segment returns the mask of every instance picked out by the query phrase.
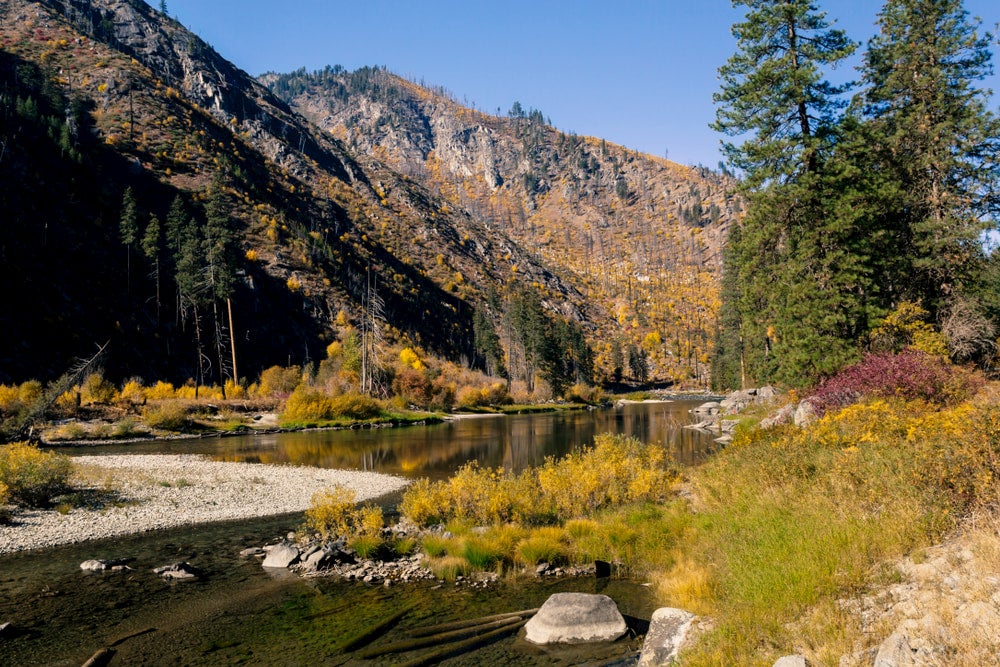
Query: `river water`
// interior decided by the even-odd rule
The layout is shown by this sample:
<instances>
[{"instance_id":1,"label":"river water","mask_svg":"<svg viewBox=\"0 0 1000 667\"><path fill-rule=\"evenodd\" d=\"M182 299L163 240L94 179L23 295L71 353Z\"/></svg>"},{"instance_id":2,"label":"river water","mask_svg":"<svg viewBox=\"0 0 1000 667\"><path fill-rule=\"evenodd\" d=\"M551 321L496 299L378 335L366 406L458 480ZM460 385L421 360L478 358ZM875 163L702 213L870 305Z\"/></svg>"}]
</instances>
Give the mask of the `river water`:
<instances>
[{"instance_id":1,"label":"river water","mask_svg":"<svg viewBox=\"0 0 1000 667\"><path fill-rule=\"evenodd\" d=\"M614 599L639 635L656 604L641 582L571 578L533 583L511 579L484 591L428 582L383 588L354 583L267 574L256 560L244 561L236 556L241 549L269 542L300 525L301 514L196 526L0 557L0 624L10 622L15 630L0 637L0 665L80 665L98 649L120 640L111 664L267 664L350 664L350 657L337 650L345 641L400 610L407 609L393 635L411 628L539 606L554 591L604 592ZM518 470L591 442L595 433L618 432L663 445L679 463L696 464L712 451L712 436L681 427L692 420L688 410L699 401L630 404L615 409L460 419L437 425L389 429L305 432L262 436L156 442L88 449L85 453L201 453L218 459L370 470L412 477L444 478L467 461ZM627 638L610 645L545 649L533 646L514 635L468 655L451 659L447 664L576 664L614 659L637 648L636 640ZM195 582L168 584L152 573L152 568L185 559L203 570L204 576ZM79 562L94 558L127 558L132 570L87 575L79 570ZM384 664L398 664L413 655L386 657ZM383 499L390 507L397 498Z\"/></svg>"}]
</instances>

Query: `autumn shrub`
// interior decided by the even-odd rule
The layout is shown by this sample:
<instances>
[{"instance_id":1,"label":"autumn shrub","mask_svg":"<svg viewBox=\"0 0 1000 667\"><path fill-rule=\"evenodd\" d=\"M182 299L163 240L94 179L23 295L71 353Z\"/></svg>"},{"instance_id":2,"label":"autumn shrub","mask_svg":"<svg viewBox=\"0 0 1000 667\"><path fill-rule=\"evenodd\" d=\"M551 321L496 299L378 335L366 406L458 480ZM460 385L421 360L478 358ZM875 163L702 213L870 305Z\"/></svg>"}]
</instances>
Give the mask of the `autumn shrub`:
<instances>
[{"instance_id":1,"label":"autumn shrub","mask_svg":"<svg viewBox=\"0 0 1000 667\"><path fill-rule=\"evenodd\" d=\"M0 413L12 413L17 411L21 406L19 396L19 391L17 386L0 385Z\"/></svg>"},{"instance_id":2,"label":"autumn shrub","mask_svg":"<svg viewBox=\"0 0 1000 667\"><path fill-rule=\"evenodd\" d=\"M887 352L867 354L860 362L844 369L820 385L809 397L821 413L854 403L866 397L897 398L908 400L921 400L940 405L951 404L971 397L983 384L982 375L951 364L942 358L911 349L905 349L898 353Z\"/></svg>"},{"instance_id":3,"label":"autumn shrub","mask_svg":"<svg viewBox=\"0 0 1000 667\"><path fill-rule=\"evenodd\" d=\"M321 391L302 384L294 389L286 402L282 417L282 421L305 423L332 420L336 414L331 398Z\"/></svg>"},{"instance_id":4,"label":"autumn shrub","mask_svg":"<svg viewBox=\"0 0 1000 667\"><path fill-rule=\"evenodd\" d=\"M143 403L146 399L146 391L140 378L131 378L123 386L119 396L122 401L134 405L138 405Z\"/></svg>"},{"instance_id":5,"label":"autumn shrub","mask_svg":"<svg viewBox=\"0 0 1000 667\"><path fill-rule=\"evenodd\" d=\"M6 493L14 503L33 507L46 507L53 497L68 490L68 481L72 471L72 463L69 457L51 452L44 452L32 445L22 442L16 442L0 447L0 485L6 486Z\"/></svg>"},{"instance_id":6,"label":"autumn shrub","mask_svg":"<svg viewBox=\"0 0 1000 667\"><path fill-rule=\"evenodd\" d=\"M307 527L311 530L320 533L324 538L328 538L348 535L353 527L356 508L356 495L354 491L339 485L335 485L314 494L311 501L311 506L305 513Z\"/></svg>"},{"instance_id":7,"label":"autumn shrub","mask_svg":"<svg viewBox=\"0 0 1000 667\"><path fill-rule=\"evenodd\" d=\"M43 387L40 381L34 380L28 380L18 386L18 399L22 406L30 406L40 400L43 394Z\"/></svg>"},{"instance_id":8,"label":"autumn shrub","mask_svg":"<svg viewBox=\"0 0 1000 667\"><path fill-rule=\"evenodd\" d=\"M164 400L176 398L176 393L173 384L162 381L158 381L152 387L146 388L144 393L147 400Z\"/></svg>"},{"instance_id":9,"label":"autumn shrub","mask_svg":"<svg viewBox=\"0 0 1000 667\"><path fill-rule=\"evenodd\" d=\"M312 498L310 507L305 513L307 530L319 533L324 539L344 537L363 559L384 545L382 534L384 523L383 511L380 507L369 505L358 507L356 503L356 495L354 491L338 484L315 493Z\"/></svg>"},{"instance_id":10,"label":"autumn shrub","mask_svg":"<svg viewBox=\"0 0 1000 667\"><path fill-rule=\"evenodd\" d=\"M447 505L449 501L448 489L447 485L439 483L432 483L428 478L421 478L412 484L404 494L400 504L400 513L421 527L442 522L448 515Z\"/></svg>"},{"instance_id":11,"label":"autumn shrub","mask_svg":"<svg viewBox=\"0 0 1000 667\"><path fill-rule=\"evenodd\" d=\"M515 473L501 469L482 468L475 462L468 463L447 480L433 483L426 480L419 481L405 492L401 506L402 514L419 525L459 517L484 525L512 522L544 524L588 515L605 506L623 503L649 502L662 499L671 491L678 475L663 449L656 445L645 445L630 437L606 434L596 437L594 446L558 459L549 458L541 468Z\"/></svg>"},{"instance_id":12,"label":"autumn shrub","mask_svg":"<svg viewBox=\"0 0 1000 667\"><path fill-rule=\"evenodd\" d=\"M111 383L103 378L100 373L92 373L86 377L81 387L82 402L85 404L108 404L113 402L117 399L118 393L116 387Z\"/></svg>"},{"instance_id":13,"label":"autumn shrub","mask_svg":"<svg viewBox=\"0 0 1000 667\"><path fill-rule=\"evenodd\" d=\"M372 397L358 393L346 393L334 397L329 401L334 415L341 417L360 420L371 419L381 416L383 412L381 404Z\"/></svg>"},{"instance_id":14,"label":"autumn shrub","mask_svg":"<svg viewBox=\"0 0 1000 667\"><path fill-rule=\"evenodd\" d=\"M183 403L171 401L147 406L142 413L142 417L147 426L151 428L169 431L185 431L191 424L187 408Z\"/></svg>"},{"instance_id":15,"label":"autumn shrub","mask_svg":"<svg viewBox=\"0 0 1000 667\"><path fill-rule=\"evenodd\" d=\"M225 395L227 399L240 399L247 398L248 394L247 389L233 380L234 379L227 379L224 384Z\"/></svg>"},{"instance_id":16,"label":"autumn shrub","mask_svg":"<svg viewBox=\"0 0 1000 667\"><path fill-rule=\"evenodd\" d=\"M261 373L258 385L258 395L262 397L285 397L292 393L302 380L302 367L294 366L286 367L272 366Z\"/></svg>"}]
</instances>

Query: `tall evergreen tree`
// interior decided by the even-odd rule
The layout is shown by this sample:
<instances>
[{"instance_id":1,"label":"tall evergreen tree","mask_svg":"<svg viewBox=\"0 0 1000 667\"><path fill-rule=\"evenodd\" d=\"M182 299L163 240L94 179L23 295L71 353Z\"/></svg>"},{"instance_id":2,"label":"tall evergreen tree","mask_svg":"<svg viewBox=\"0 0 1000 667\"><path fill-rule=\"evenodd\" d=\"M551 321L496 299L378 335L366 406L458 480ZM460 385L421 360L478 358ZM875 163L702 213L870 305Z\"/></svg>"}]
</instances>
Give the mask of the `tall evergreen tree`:
<instances>
[{"instance_id":1,"label":"tall evergreen tree","mask_svg":"<svg viewBox=\"0 0 1000 667\"><path fill-rule=\"evenodd\" d=\"M136 244L138 236L138 205L131 187L127 187L123 195L121 209L119 228L121 241L126 247L127 266L126 273L127 287L130 291L131 263L131 250Z\"/></svg>"},{"instance_id":2,"label":"tall evergreen tree","mask_svg":"<svg viewBox=\"0 0 1000 667\"><path fill-rule=\"evenodd\" d=\"M1000 123L987 108L987 92L974 85L991 72L990 36L977 33L978 23L970 19L961 0L888 0L878 18L880 32L870 41L861 72L865 88L860 98L868 130L866 157L888 180L877 196L892 223L897 249L908 261L895 278L898 298L921 301L935 313L949 296L970 282L982 256L981 234L991 223L985 222L1000 211Z\"/></svg>"},{"instance_id":3,"label":"tall evergreen tree","mask_svg":"<svg viewBox=\"0 0 1000 667\"><path fill-rule=\"evenodd\" d=\"M832 160L842 120L843 96L850 86L830 83L824 74L852 53L857 46L832 26L810 0L735 0L734 5L748 7L745 20L732 28L740 50L720 69L722 89L714 96L718 106L714 129L743 139L742 143L722 142L727 159L745 175L743 187L749 201L747 216L730 238L724 281L728 288L716 368L740 369L740 382L782 381L803 385L834 369L853 355L852 339L865 319L863 270L859 275L856 220L836 209L841 176Z\"/></svg>"}]
</instances>

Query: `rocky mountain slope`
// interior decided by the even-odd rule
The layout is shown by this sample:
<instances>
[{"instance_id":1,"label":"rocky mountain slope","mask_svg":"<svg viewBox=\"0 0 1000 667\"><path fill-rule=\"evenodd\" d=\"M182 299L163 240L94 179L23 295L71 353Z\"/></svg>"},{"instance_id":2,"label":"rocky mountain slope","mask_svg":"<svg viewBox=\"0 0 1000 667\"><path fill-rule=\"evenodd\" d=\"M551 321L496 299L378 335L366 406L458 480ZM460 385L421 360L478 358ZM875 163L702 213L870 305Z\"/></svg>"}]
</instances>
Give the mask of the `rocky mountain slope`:
<instances>
[{"instance_id":1,"label":"rocky mountain slope","mask_svg":"<svg viewBox=\"0 0 1000 667\"><path fill-rule=\"evenodd\" d=\"M525 110L517 102L505 116L484 114L457 103L446 91L417 85L376 67L350 72L330 66L323 71L265 75L260 79L295 109L358 153L376 155L420 184L443 194L451 204L512 237L520 246L536 249L538 257L605 311L606 317L594 319L605 367L610 363L611 340L646 345L656 374L678 379L703 373L716 313L721 244L741 204L731 196L732 180L707 170L687 167L592 138L559 132L548 124L539 110Z\"/></svg>"},{"instance_id":2,"label":"rocky mountain slope","mask_svg":"<svg viewBox=\"0 0 1000 667\"><path fill-rule=\"evenodd\" d=\"M241 360L238 375L251 378L268 365L317 361L345 323L359 324L372 294L382 300L388 340L420 345L429 353L466 361L474 357L473 314L478 308L499 330L505 294L518 287L538 293L546 310L581 325L608 368L611 339L645 345L654 360L654 375L680 377L703 373L714 317L719 244L735 204L725 196L726 179L591 139L561 134L542 122L536 111L499 119L460 107L452 100L377 70L323 74L348 87L334 95L325 83L293 84L305 75L264 77L265 86L234 66L180 24L138 0L9 0L0 7L0 174L5 184L0 199L7 220L0 233L0 282L9 296L0 305L0 382L52 378L105 342L111 342L104 364L111 374L183 380L207 369L209 381L231 371L221 349L234 340ZM199 239L208 234L213 201L224 201L237 249L230 321L220 296L208 297L203 272L185 284L177 215L190 221ZM122 226L128 190L136 201L135 229L130 237ZM217 355L205 351L208 339L216 341Z\"/></svg>"},{"instance_id":3,"label":"rocky mountain slope","mask_svg":"<svg viewBox=\"0 0 1000 667\"><path fill-rule=\"evenodd\" d=\"M544 287L552 308L586 314L585 299L507 237L370 156L358 158L339 141L316 130L252 78L223 59L195 35L138 0L10 1L0 11L5 107L3 178L22 187L4 189L4 203L10 217L0 241L5 258L3 283L18 286L17 297L0 306L2 358L0 380L51 376L110 339L110 367L175 378L193 377L191 322L171 312L172 281L164 274L154 287L149 275L153 267L121 243L118 227L123 190L131 186L139 201L141 234L150 215L163 221L178 194L198 222L212 182L223 182L243 253L234 303L234 335L247 362L239 371L248 376L272 363L299 363L320 358L337 321L356 321L369 286L381 297L390 334L455 359L471 354L473 309L487 291L505 283L515 265L521 279ZM22 113L22 101L31 99L44 113ZM28 151L30 134L39 145Z\"/></svg>"}]
</instances>

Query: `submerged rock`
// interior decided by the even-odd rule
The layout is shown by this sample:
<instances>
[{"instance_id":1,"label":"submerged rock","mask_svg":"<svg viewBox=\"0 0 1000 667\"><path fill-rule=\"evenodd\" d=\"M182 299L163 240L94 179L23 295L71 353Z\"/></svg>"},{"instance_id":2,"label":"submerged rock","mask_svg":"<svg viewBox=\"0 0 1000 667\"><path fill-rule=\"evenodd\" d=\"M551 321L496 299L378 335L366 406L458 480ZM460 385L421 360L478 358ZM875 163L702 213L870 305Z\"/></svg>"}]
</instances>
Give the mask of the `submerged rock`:
<instances>
[{"instance_id":1,"label":"submerged rock","mask_svg":"<svg viewBox=\"0 0 1000 667\"><path fill-rule=\"evenodd\" d=\"M201 576L202 572L197 568L186 562L180 562L169 565L160 567L153 570L154 573L159 575L168 580L188 580L195 579Z\"/></svg>"},{"instance_id":2,"label":"submerged rock","mask_svg":"<svg viewBox=\"0 0 1000 667\"><path fill-rule=\"evenodd\" d=\"M651 667L669 664L676 660L680 649L686 640L689 632L696 617L691 613L678 608L658 608L652 615L649 628L644 641L638 663L639 667Z\"/></svg>"},{"instance_id":3,"label":"submerged rock","mask_svg":"<svg viewBox=\"0 0 1000 667\"><path fill-rule=\"evenodd\" d=\"M558 643L581 643L613 641L623 635L627 628L624 620L614 601L607 595L579 593L556 593L549 597L536 614L528 622L525 627L527 641L540 645Z\"/></svg>"},{"instance_id":4,"label":"submerged rock","mask_svg":"<svg viewBox=\"0 0 1000 667\"><path fill-rule=\"evenodd\" d=\"M116 570L127 569L126 563L126 559L117 559L103 560L93 559L82 562L79 568L84 571L92 572L110 570Z\"/></svg>"}]
</instances>

